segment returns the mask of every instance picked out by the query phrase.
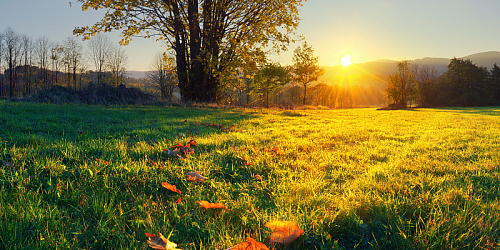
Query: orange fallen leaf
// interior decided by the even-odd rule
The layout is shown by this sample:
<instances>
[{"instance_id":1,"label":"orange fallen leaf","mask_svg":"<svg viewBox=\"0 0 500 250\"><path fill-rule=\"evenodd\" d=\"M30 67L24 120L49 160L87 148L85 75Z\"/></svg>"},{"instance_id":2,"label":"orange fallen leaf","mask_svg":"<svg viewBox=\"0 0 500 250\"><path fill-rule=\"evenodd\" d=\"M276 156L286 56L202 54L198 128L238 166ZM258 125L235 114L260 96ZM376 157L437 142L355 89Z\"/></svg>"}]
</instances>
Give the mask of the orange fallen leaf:
<instances>
[{"instance_id":1,"label":"orange fallen leaf","mask_svg":"<svg viewBox=\"0 0 500 250\"><path fill-rule=\"evenodd\" d=\"M287 245L291 243L297 239L300 235L304 233L304 231L298 227L296 223L291 221L270 221L264 225L274 231L270 235L270 242L281 243Z\"/></svg>"},{"instance_id":2,"label":"orange fallen leaf","mask_svg":"<svg viewBox=\"0 0 500 250\"><path fill-rule=\"evenodd\" d=\"M221 208L227 209L227 208L224 204L220 203L212 203L205 201L201 200L203 201L197 201L197 203L198 203L203 207L208 209L212 209Z\"/></svg>"},{"instance_id":3,"label":"orange fallen leaf","mask_svg":"<svg viewBox=\"0 0 500 250\"><path fill-rule=\"evenodd\" d=\"M255 177L257 180L262 181L262 177L259 175L255 175Z\"/></svg>"},{"instance_id":4,"label":"orange fallen leaf","mask_svg":"<svg viewBox=\"0 0 500 250\"><path fill-rule=\"evenodd\" d=\"M172 185L166 182L162 182L162 186L167 189L174 192L181 194L182 193L181 191L177 189L175 185Z\"/></svg>"},{"instance_id":5,"label":"orange fallen leaf","mask_svg":"<svg viewBox=\"0 0 500 250\"><path fill-rule=\"evenodd\" d=\"M270 150L268 150L268 152L274 153L278 155L284 155L284 152L283 152L277 148L275 147Z\"/></svg>"},{"instance_id":6,"label":"orange fallen leaf","mask_svg":"<svg viewBox=\"0 0 500 250\"><path fill-rule=\"evenodd\" d=\"M253 164L253 162L248 162L243 165L248 166L254 165Z\"/></svg>"},{"instance_id":7,"label":"orange fallen leaf","mask_svg":"<svg viewBox=\"0 0 500 250\"><path fill-rule=\"evenodd\" d=\"M166 239L160 232L158 236L153 234L147 233L145 233L146 235L149 239L147 242L151 248L165 250L181 250L177 248L177 244L173 242L169 241L169 239Z\"/></svg>"},{"instance_id":8,"label":"orange fallen leaf","mask_svg":"<svg viewBox=\"0 0 500 250\"><path fill-rule=\"evenodd\" d=\"M206 179L207 178L199 174L202 172L190 172L186 174L187 178L187 180L195 182L204 182Z\"/></svg>"},{"instance_id":9,"label":"orange fallen leaf","mask_svg":"<svg viewBox=\"0 0 500 250\"><path fill-rule=\"evenodd\" d=\"M181 197L180 197L176 200L176 204L180 204L181 202Z\"/></svg>"},{"instance_id":10,"label":"orange fallen leaf","mask_svg":"<svg viewBox=\"0 0 500 250\"><path fill-rule=\"evenodd\" d=\"M245 157L236 156L237 158L241 160L246 162L247 160L248 159L244 156Z\"/></svg>"},{"instance_id":11,"label":"orange fallen leaf","mask_svg":"<svg viewBox=\"0 0 500 250\"><path fill-rule=\"evenodd\" d=\"M243 242L226 250L269 250L269 249L265 244L258 242L252 238L247 236L246 241L247 242Z\"/></svg>"}]
</instances>

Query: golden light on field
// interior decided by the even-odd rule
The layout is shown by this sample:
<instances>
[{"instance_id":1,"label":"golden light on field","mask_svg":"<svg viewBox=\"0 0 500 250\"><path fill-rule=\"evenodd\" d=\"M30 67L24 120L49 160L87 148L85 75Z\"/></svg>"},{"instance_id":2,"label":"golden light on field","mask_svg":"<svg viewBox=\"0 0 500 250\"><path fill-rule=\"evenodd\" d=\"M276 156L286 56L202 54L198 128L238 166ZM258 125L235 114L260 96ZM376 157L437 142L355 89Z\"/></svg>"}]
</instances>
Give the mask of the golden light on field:
<instances>
[{"instance_id":1,"label":"golden light on field","mask_svg":"<svg viewBox=\"0 0 500 250\"><path fill-rule=\"evenodd\" d=\"M351 56L352 55L348 54L344 56L341 60L340 64L345 67L349 66L350 64L351 66Z\"/></svg>"}]
</instances>

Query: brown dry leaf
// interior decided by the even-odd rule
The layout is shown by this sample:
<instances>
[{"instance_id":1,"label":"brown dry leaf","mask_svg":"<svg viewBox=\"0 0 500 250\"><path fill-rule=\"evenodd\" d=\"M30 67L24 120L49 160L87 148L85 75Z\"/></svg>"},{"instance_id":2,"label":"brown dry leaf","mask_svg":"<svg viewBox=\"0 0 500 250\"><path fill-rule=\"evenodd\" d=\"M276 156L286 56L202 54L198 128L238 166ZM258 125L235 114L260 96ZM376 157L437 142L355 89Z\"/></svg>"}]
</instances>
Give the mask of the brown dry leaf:
<instances>
[{"instance_id":1,"label":"brown dry leaf","mask_svg":"<svg viewBox=\"0 0 500 250\"><path fill-rule=\"evenodd\" d=\"M151 248L165 250L181 250L175 247L177 247L177 244L168 240L160 233L159 234L158 236L153 234L147 233L146 232L146 236L150 239L147 242Z\"/></svg>"},{"instance_id":2,"label":"brown dry leaf","mask_svg":"<svg viewBox=\"0 0 500 250\"><path fill-rule=\"evenodd\" d=\"M213 209L220 208L227 209L227 208L224 204L220 203L212 203L205 201L201 200L203 201L197 201L197 203L198 203L203 207L209 209Z\"/></svg>"},{"instance_id":3,"label":"brown dry leaf","mask_svg":"<svg viewBox=\"0 0 500 250\"><path fill-rule=\"evenodd\" d=\"M252 238L247 236L246 241L247 242L243 242L226 250L269 250L269 248L264 244L256 241Z\"/></svg>"},{"instance_id":4,"label":"brown dry leaf","mask_svg":"<svg viewBox=\"0 0 500 250\"><path fill-rule=\"evenodd\" d=\"M186 174L187 178L187 180L195 182L204 182L206 179L207 178L199 174L202 172L197 171L199 172L190 172Z\"/></svg>"},{"instance_id":5,"label":"brown dry leaf","mask_svg":"<svg viewBox=\"0 0 500 250\"><path fill-rule=\"evenodd\" d=\"M290 244L297 239L300 235L304 233L304 231L298 227L296 223L291 221L270 221L264 225L274 231L270 235L270 242L281 243L286 245Z\"/></svg>"},{"instance_id":6,"label":"brown dry leaf","mask_svg":"<svg viewBox=\"0 0 500 250\"><path fill-rule=\"evenodd\" d=\"M164 152L166 152L168 156L178 156L178 155L180 152L181 151L177 148L173 149L175 150L166 150L165 148Z\"/></svg>"},{"instance_id":7,"label":"brown dry leaf","mask_svg":"<svg viewBox=\"0 0 500 250\"><path fill-rule=\"evenodd\" d=\"M181 191L177 189L175 185L172 185L166 182L162 182L162 186L167 189L174 192L181 194L182 193Z\"/></svg>"}]
</instances>

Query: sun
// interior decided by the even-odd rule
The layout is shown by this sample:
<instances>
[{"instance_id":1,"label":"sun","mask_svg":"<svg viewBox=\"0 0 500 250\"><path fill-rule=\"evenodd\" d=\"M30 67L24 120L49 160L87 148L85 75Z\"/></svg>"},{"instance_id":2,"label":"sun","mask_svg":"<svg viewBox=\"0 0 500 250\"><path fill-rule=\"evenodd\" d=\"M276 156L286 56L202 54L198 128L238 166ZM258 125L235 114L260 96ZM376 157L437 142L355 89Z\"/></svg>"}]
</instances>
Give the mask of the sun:
<instances>
[{"instance_id":1,"label":"sun","mask_svg":"<svg viewBox=\"0 0 500 250\"><path fill-rule=\"evenodd\" d=\"M349 66L350 64L351 66L351 56L352 55L348 54L346 55L341 59L340 64L345 67Z\"/></svg>"}]
</instances>

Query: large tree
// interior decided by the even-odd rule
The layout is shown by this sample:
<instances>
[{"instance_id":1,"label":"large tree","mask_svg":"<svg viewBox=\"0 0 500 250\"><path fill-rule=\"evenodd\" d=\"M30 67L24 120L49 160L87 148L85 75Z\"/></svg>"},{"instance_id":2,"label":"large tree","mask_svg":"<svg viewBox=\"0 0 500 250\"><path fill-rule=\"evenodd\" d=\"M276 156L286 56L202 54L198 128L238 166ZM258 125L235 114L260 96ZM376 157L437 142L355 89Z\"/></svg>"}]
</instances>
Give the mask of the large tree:
<instances>
[{"instance_id":1,"label":"large tree","mask_svg":"<svg viewBox=\"0 0 500 250\"><path fill-rule=\"evenodd\" d=\"M294 51L294 55L292 59L293 63L292 69L293 77L293 81L303 87L303 105L306 105L307 90L313 83L317 81L319 77L325 73L325 70L319 66L318 57L314 56L314 50L311 46L304 42L302 46L297 47Z\"/></svg>"},{"instance_id":2,"label":"large tree","mask_svg":"<svg viewBox=\"0 0 500 250\"><path fill-rule=\"evenodd\" d=\"M97 33L114 30L122 30L122 43L127 44L134 36L154 37L165 40L168 45L175 51L178 80L182 99L187 100L212 102L217 101L217 90L219 86L221 77L225 72L234 70L238 66L233 62L237 58L245 58L244 54L251 54L263 47L281 51L291 40L290 36L299 23L298 8L303 0L133 0L112 0L108 1L88 0L79 0L83 5L83 10L104 8L108 10L102 20L92 26L75 28L74 33L89 38Z\"/></svg>"},{"instance_id":3,"label":"large tree","mask_svg":"<svg viewBox=\"0 0 500 250\"><path fill-rule=\"evenodd\" d=\"M455 105L464 105L469 106L484 105L486 104L485 100L487 96L485 92L486 82L489 76L489 72L486 67L478 66L468 59L452 58L448 66L448 70L444 75L448 85L450 88L449 90L453 97L450 104Z\"/></svg>"}]
</instances>

